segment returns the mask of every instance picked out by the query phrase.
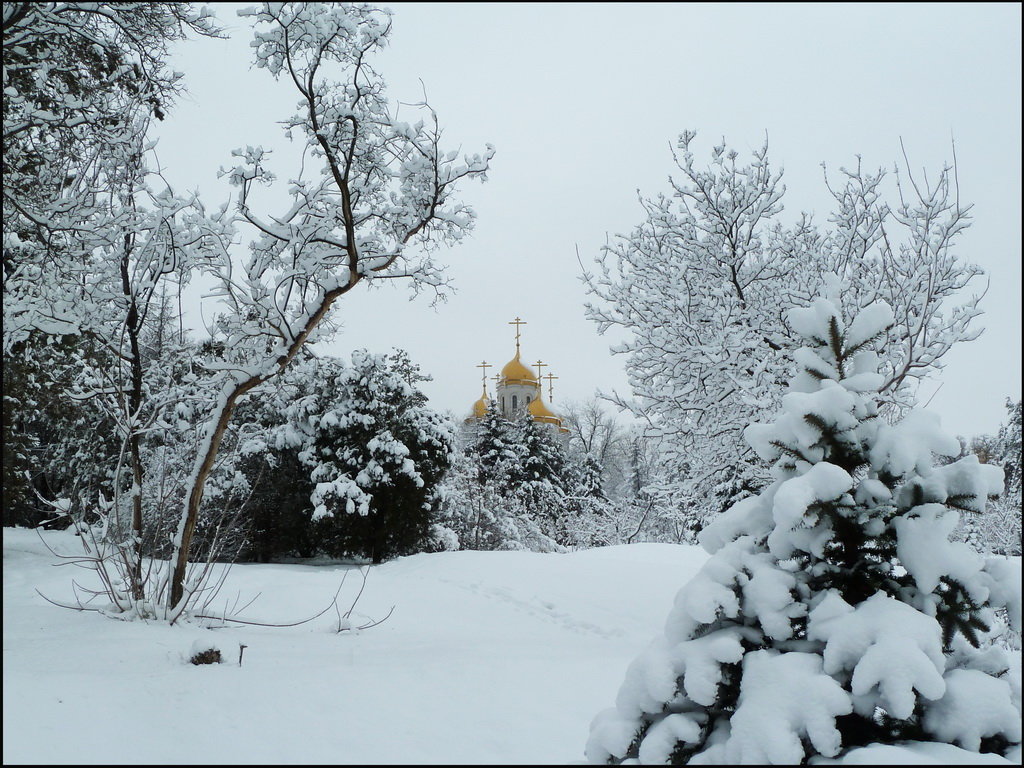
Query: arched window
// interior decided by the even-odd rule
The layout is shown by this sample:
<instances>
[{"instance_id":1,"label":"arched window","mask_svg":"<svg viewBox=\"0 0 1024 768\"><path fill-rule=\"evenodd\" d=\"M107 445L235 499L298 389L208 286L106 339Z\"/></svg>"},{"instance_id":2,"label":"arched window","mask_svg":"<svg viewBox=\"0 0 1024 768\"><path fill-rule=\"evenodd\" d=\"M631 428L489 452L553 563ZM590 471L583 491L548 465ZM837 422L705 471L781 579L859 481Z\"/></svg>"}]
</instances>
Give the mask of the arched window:
<instances>
[{"instance_id":1,"label":"arched window","mask_svg":"<svg viewBox=\"0 0 1024 768\"><path fill-rule=\"evenodd\" d=\"M518 405L517 395L512 395L512 408L514 412L517 409Z\"/></svg>"},{"instance_id":2,"label":"arched window","mask_svg":"<svg viewBox=\"0 0 1024 768\"><path fill-rule=\"evenodd\" d=\"M503 395L501 399L502 410L506 412L506 401L504 396Z\"/></svg>"},{"instance_id":3,"label":"arched window","mask_svg":"<svg viewBox=\"0 0 1024 768\"><path fill-rule=\"evenodd\" d=\"M526 401L526 403L528 406L532 399L530 396L527 396Z\"/></svg>"}]
</instances>

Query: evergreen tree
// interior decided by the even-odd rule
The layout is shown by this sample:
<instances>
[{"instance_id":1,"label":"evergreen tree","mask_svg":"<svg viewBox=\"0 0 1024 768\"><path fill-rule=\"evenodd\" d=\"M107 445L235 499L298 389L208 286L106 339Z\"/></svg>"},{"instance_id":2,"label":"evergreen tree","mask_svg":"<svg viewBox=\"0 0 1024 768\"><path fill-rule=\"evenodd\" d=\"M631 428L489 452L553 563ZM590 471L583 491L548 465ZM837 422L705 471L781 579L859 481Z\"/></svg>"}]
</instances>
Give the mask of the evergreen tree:
<instances>
[{"instance_id":1,"label":"evergreen tree","mask_svg":"<svg viewBox=\"0 0 1024 768\"><path fill-rule=\"evenodd\" d=\"M477 481L479 485L493 485L505 492L510 492L527 479L523 465L524 456L523 446L514 424L500 414L495 402L491 399L489 406L476 431L476 438L467 448L467 454L472 456L478 468Z\"/></svg>"},{"instance_id":2,"label":"evergreen tree","mask_svg":"<svg viewBox=\"0 0 1024 768\"><path fill-rule=\"evenodd\" d=\"M245 400L236 410L234 422L227 433L223 461L211 485L212 503L233 506L246 539L240 558L266 562L282 556L312 557L317 549L311 522L313 507L310 498L316 486L310 478L311 467L302 459L314 440L310 419L326 409L335 390L328 385L345 367L333 357L309 357L296 362L267 386L260 396ZM220 356L225 350L213 348L208 352Z\"/></svg>"},{"instance_id":3,"label":"evergreen tree","mask_svg":"<svg viewBox=\"0 0 1024 768\"><path fill-rule=\"evenodd\" d=\"M1006 405L1008 413L1008 421L1000 427L997 437L997 457L1004 470L1005 482L1007 495L1015 495L1019 503L1022 481L1022 401L1018 399L1015 403L1007 398Z\"/></svg>"},{"instance_id":4,"label":"evergreen tree","mask_svg":"<svg viewBox=\"0 0 1024 768\"><path fill-rule=\"evenodd\" d=\"M933 454L957 455L959 443L941 432L936 418L916 410L892 426L877 417L881 377L874 347L892 324L892 311L880 302L864 308L847 327L834 303L822 298L809 307L789 310L786 321L806 345L794 353L797 370L774 423L748 425L744 436L759 456L772 464L773 483L760 494L742 500L702 531L699 541L713 556L677 597L663 635L630 667L614 708L601 713L593 723L586 754L593 762L687 763L801 763L816 755L831 757L857 746L910 739L950 743L972 751L1002 751L1021 740L1019 677L1015 678L1005 649L993 641L994 608L1007 607L1017 631L1020 627L1020 594L1008 586L1012 567L1005 558L984 559L966 545L948 541L960 515L982 513L989 495L1002 489L1002 472L969 456L942 467L933 467Z\"/></svg>"},{"instance_id":5,"label":"evergreen tree","mask_svg":"<svg viewBox=\"0 0 1024 768\"><path fill-rule=\"evenodd\" d=\"M3 522L5 526L38 524L44 518L35 502L31 480L33 465L32 454L38 452L38 437L32 433L26 421L31 409L28 390L29 380L21 356L5 355L3 359L2 376L3 385L2 428L3 459L2 464L2 500Z\"/></svg>"},{"instance_id":6,"label":"evergreen tree","mask_svg":"<svg viewBox=\"0 0 1024 768\"><path fill-rule=\"evenodd\" d=\"M554 538L564 501L564 457L543 426L528 418L514 422L502 417L492 400L484 417L478 422L462 455L444 484L443 522L445 526L458 536L460 547L468 549L529 549L535 551L557 551L561 548Z\"/></svg>"},{"instance_id":7,"label":"evergreen tree","mask_svg":"<svg viewBox=\"0 0 1024 768\"><path fill-rule=\"evenodd\" d=\"M564 481L566 488L565 509L560 523L559 540L564 543L582 547L601 546L618 542L610 535L609 526L613 505L604 491L604 473L596 458L590 455L583 455L567 461Z\"/></svg>"},{"instance_id":8,"label":"evergreen tree","mask_svg":"<svg viewBox=\"0 0 1024 768\"><path fill-rule=\"evenodd\" d=\"M570 480L574 493L580 496L602 500L608 500L604 488L604 472L597 460L593 456L585 455L574 462L567 463L567 467L570 471Z\"/></svg>"},{"instance_id":9,"label":"evergreen tree","mask_svg":"<svg viewBox=\"0 0 1024 768\"><path fill-rule=\"evenodd\" d=\"M313 557L317 548L310 520L311 512L310 497L313 491L308 468L303 465L296 449L270 449L267 453L251 455L243 468L252 483L243 510L249 522L247 529L247 555L260 562L269 562L272 558L284 556Z\"/></svg>"},{"instance_id":10,"label":"evergreen tree","mask_svg":"<svg viewBox=\"0 0 1024 768\"><path fill-rule=\"evenodd\" d=\"M566 461L563 451L552 436L550 427L526 415L515 424L521 455L521 467L522 481L513 491L519 496L528 512L543 533L561 545L569 544L567 533L568 526L565 518L567 513L565 485Z\"/></svg>"},{"instance_id":11,"label":"evergreen tree","mask_svg":"<svg viewBox=\"0 0 1024 768\"><path fill-rule=\"evenodd\" d=\"M1016 543L1015 549L1007 548L1004 554L1021 555L1022 481L1022 401L1018 399L1015 403L1008 398L1006 402L1008 421L1000 427L997 437L997 459L1004 472L1005 488L1000 500L1007 510L1008 524L1009 531Z\"/></svg>"},{"instance_id":12,"label":"evergreen tree","mask_svg":"<svg viewBox=\"0 0 1024 768\"><path fill-rule=\"evenodd\" d=\"M563 474L566 468L566 458L561 448L552 436L550 427L533 419L529 416L525 416L516 423L516 431L521 448L523 480L527 484L542 484L563 490Z\"/></svg>"},{"instance_id":13,"label":"evergreen tree","mask_svg":"<svg viewBox=\"0 0 1024 768\"><path fill-rule=\"evenodd\" d=\"M47 338L34 332L12 346L11 352L3 356L3 525L36 525L53 518L53 510L39 500L40 496L48 500L66 497L74 508L94 508L99 493L111 497L111 468L119 453L113 422L93 397L82 397L82 371L92 365L102 365L103 354L87 335ZM70 525L70 518L50 520L55 526Z\"/></svg>"},{"instance_id":14,"label":"evergreen tree","mask_svg":"<svg viewBox=\"0 0 1024 768\"><path fill-rule=\"evenodd\" d=\"M303 458L312 468L314 519L325 518L316 529L322 546L333 554L359 554L379 563L388 558L421 550L427 543L438 502L436 488L450 465L454 444L454 429L449 420L424 406L425 398L413 385L426 379L401 350L388 357L357 350L352 354L352 365L343 369L326 387L334 391L326 409L314 418L314 442Z\"/></svg>"},{"instance_id":15,"label":"evergreen tree","mask_svg":"<svg viewBox=\"0 0 1024 768\"><path fill-rule=\"evenodd\" d=\"M237 445L235 451L226 451L228 460L237 457L235 466L245 480L229 489L231 500L239 506L238 515L244 522L247 543L241 557L266 562L281 556L312 557L316 548L311 528L313 482L310 478L310 468L303 463L301 455L310 438L290 425L284 402L306 402L315 398L320 376L335 368L329 358L317 361L305 361L287 370L278 381L273 394L243 403L236 411L237 424L231 435Z\"/></svg>"},{"instance_id":16,"label":"evergreen tree","mask_svg":"<svg viewBox=\"0 0 1024 768\"><path fill-rule=\"evenodd\" d=\"M481 467L478 456L471 445L464 451L456 452L453 463L439 491L441 500L438 521L439 529L432 532L432 551L457 548L476 550L518 550L528 548L530 540L530 528L518 497L503 487L503 474L490 474Z\"/></svg>"}]
</instances>

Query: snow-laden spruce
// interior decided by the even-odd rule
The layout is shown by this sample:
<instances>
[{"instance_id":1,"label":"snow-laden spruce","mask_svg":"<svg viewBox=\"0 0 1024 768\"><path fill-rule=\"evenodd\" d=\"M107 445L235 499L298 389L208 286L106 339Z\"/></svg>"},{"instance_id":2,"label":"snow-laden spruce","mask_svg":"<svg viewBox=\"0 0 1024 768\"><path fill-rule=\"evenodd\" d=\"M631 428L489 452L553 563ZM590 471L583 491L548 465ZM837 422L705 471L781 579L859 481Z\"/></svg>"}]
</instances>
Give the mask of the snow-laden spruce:
<instances>
[{"instance_id":1,"label":"snow-laden spruce","mask_svg":"<svg viewBox=\"0 0 1024 768\"><path fill-rule=\"evenodd\" d=\"M473 429L462 453L446 477L441 494L444 501L435 543L436 548L531 550L545 552L560 551L572 538L570 518L574 516L567 489L576 490L574 486L576 468L544 426L527 416L513 421L504 418L492 399L486 414Z\"/></svg>"},{"instance_id":2,"label":"snow-laden spruce","mask_svg":"<svg viewBox=\"0 0 1024 768\"><path fill-rule=\"evenodd\" d=\"M388 558L419 551L429 535L438 501L435 489L450 465L454 446L454 426L450 419L428 408L426 397L413 384L425 379L403 350L388 356L355 349L350 366L344 366L321 384L331 399L312 397L289 408L289 417L311 433L298 457L311 470L313 519L334 518L335 526L323 519L318 531L346 551L368 556L377 564ZM310 405L318 410L309 413Z\"/></svg>"},{"instance_id":3,"label":"snow-laden spruce","mask_svg":"<svg viewBox=\"0 0 1024 768\"><path fill-rule=\"evenodd\" d=\"M662 635L629 668L614 707L601 712L593 722L586 752L590 762L691 763L702 764L801 763L817 755L831 757L854 747L907 740L945 742L972 751L1005 752L1021 741L1020 664L994 638L995 611L1004 607L1016 632L1021 626L1019 575L1014 588L1005 557L984 559L971 548L948 539L960 516L982 513L988 497L1003 490L1002 471L971 456L934 468L932 454L958 456L959 442L941 432L937 418L917 410L895 425L878 418L879 358L874 348L893 321L886 304L870 304L847 327L834 303L821 299L788 312L787 323L806 343L794 356L798 367L773 424L750 424L744 435L761 459L772 463L773 482L761 495L741 500L701 533L700 542L713 557L678 594Z\"/></svg>"}]
</instances>

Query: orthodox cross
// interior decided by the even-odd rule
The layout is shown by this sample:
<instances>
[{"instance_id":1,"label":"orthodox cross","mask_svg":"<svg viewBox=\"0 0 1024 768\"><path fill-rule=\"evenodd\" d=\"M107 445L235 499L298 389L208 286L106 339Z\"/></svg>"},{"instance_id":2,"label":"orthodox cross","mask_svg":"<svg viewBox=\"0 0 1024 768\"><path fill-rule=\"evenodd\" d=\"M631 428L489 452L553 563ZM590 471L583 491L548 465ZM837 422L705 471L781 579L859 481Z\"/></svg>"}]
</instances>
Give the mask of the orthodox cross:
<instances>
[{"instance_id":1,"label":"orthodox cross","mask_svg":"<svg viewBox=\"0 0 1024 768\"><path fill-rule=\"evenodd\" d=\"M483 368L482 373L483 391L486 396L486 380L487 378L486 369L493 366L485 361L482 361L482 363L474 367Z\"/></svg>"},{"instance_id":2,"label":"orthodox cross","mask_svg":"<svg viewBox=\"0 0 1024 768\"><path fill-rule=\"evenodd\" d=\"M538 378L544 378L540 375L542 367L550 367L548 365L539 360L534 363L538 370Z\"/></svg>"},{"instance_id":3,"label":"orthodox cross","mask_svg":"<svg viewBox=\"0 0 1024 768\"><path fill-rule=\"evenodd\" d=\"M497 387L500 383L501 379L501 375L500 374L496 374L491 378L495 381L495 385L497 389Z\"/></svg>"},{"instance_id":4,"label":"orthodox cross","mask_svg":"<svg viewBox=\"0 0 1024 768\"><path fill-rule=\"evenodd\" d=\"M548 379L549 389L549 401L553 400L553 380L558 378L560 378L552 374L549 374L540 378Z\"/></svg>"},{"instance_id":5,"label":"orthodox cross","mask_svg":"<svg viewBox=\"0 0 1024 768\"><path fill-rule=\"evenodd\" d=\"M527 324L525 321L521 321L521 319L517 316L514 321L509 321L509 324L516 325L516 353L518 358L520 351L520 328L519 326Z\"/></svg>"}]
</instances>

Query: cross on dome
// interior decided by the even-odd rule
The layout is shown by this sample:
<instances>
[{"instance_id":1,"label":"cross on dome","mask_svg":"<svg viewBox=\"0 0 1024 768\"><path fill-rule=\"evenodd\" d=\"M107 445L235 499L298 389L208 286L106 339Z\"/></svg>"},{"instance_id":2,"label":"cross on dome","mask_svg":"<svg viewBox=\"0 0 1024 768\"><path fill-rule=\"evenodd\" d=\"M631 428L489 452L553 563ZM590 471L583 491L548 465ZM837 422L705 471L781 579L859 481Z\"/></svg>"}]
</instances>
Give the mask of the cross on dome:
<instances>
[{"instance_id":1,"label":"cross on dome","mask_svg":"<svg viewBox=\"0 0 1024 768\"><path fill-rule=\"evenodd\" d=\"M540 377L548 380L549 388L549 400L553 400L553 380L559 378L559 377L550 373L545 376Z\"/></svg>"},{"instance_id":2,"label":"cross on dome","mask_svg":"<svg viewBox=\"0 0 1024 768\"><path fill-rule=\"evenodd\" d=\"M484 396L486 396L486 384L487 376L486 369L494 366L482 360L481 364L475 366L482 369L482 379Z\"/></svg>"},{"instance_id":3,"label":"cross on dome","mask_svg":"<svg viewBox=\"0 0 1024 768\"><path fill-rule=\"evenodd\" d=\"M520 326L527 324L526 321L521 321L521 319L517 316L514 321L509 321L509 324L516 325L516 333L515 337L516 345L516 357L518 358L520 351Z\"/></svg>"}]
</instances>

